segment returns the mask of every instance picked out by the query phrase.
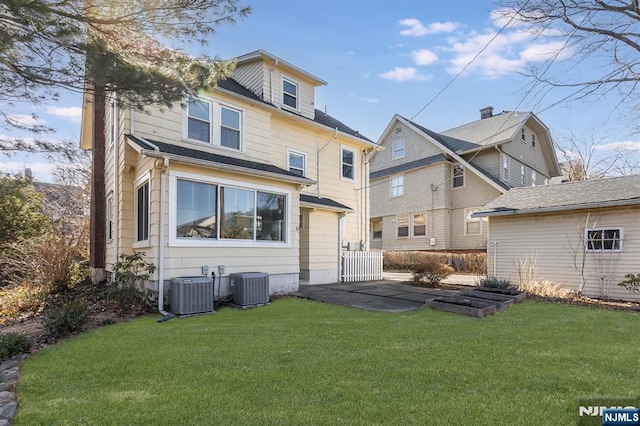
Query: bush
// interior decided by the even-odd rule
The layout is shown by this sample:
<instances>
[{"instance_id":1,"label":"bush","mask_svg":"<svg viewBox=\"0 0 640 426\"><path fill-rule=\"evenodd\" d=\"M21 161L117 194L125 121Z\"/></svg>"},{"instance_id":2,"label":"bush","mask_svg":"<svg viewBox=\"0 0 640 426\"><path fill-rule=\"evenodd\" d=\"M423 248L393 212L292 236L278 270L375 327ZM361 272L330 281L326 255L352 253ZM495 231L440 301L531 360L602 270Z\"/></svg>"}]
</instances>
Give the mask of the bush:
<instances>
[{"instance_id":1,"label":"bush","mask_svg":"<svg viewBox=\"0 0 640 426\"><path fill-rule=\"evenodd\" d=\"M618 285L626 289L635 293L640 293L640 274L634 275L636 274L629 274L625 275L626 280L622 281Z\"/></svg>"},{"instance_id":2,"label":"bush","mask_svg":"<svg viewBox=\"0 0 640 426\"><path fill-rule=\"evenodd\" d=\"M383 266L385 270L405 270L413 271L413 268L432 258L451 267L457 272L461 272L480 275L486 275L486 253L482 252L466 253L442 252L412 251L384 251Z\"/></svg>"},{"instance_id":3,"label":"bush","mask_svg":"<svg viewBox=\"0 0 640 426\"><path fill-rule=\"evenodd\" d=\"M136 252L130 255L121 254L119 260L114 266L114 281L108 288L107 295L110 300L115 301L120 311L124 313L129 312L143 311L150 307L151 291L143 289L144 283L151 275L155 271L155 267L152 263L144 262L144 253L140 252Z\"/></svg>"},{"instance_id":4,"label":"bush","mask_svg":"<svg viewBox=\"0 0 640 426\"><path fill-rule=\"evenodd\" d=\"M453 268L441 262L434 258L427 258L420 264L413 266L412 270L413 274L413 279L415 284L426 284L431 287L437 286L444 279L454 272Z\"/></svg>"},{"instance_id":5,"label":"bush","mask_svg":"<svg viewBox=\"0 0 640 426\"><path fill-rule=\"evenodd\" d=\"M86 303L79 301L71 301L64 305L52 309L43 316L42 323L45 333L45 337L50 338L55 338L62 337L66 335L82 331L90 313L90 309Z\"/></svg>"},{"instance_id":6,"label":"bush","mask_svg":"<svg viewBox=\"0 0 640 426\"><path fill-rule=\"evenodd\" d=\"M8 359L12 357L29 351L34 343L32 341L25 333L9 332L7 333L0 333L0 361Z\"/></svg>"},{"instance_id":7,"label":"bush","mask_svg":"<svg viewBox=\"0 0 640 426\"><path fill-rule=\"evenodd\" d=\"M500 289L507 290L512 289L516 289L512 282L506 279L500 279L493 277L485 277L480 280L480 286L484 287Z\"/></svg>"}]
</instances>

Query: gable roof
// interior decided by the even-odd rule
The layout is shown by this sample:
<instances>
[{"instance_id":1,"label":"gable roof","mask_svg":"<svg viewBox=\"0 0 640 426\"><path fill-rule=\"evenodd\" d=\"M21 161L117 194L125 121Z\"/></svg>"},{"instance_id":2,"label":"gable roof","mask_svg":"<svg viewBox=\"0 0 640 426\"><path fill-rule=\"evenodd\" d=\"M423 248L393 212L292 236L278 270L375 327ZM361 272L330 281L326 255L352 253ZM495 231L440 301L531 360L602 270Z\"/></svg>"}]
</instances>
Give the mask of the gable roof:
<instances>
[{"instance_id":1,"label":"gable roof","mask_svg":"<svg viewBox=\"0 0 640 426\"><path fill-rule=\"evenodd\" d=\"M565 211L603 207L640 205L640 175L622 177L591 180L533 187L520 187L514 188L486 205L478 212L473 217L497 216Z\"/></svg>"},{"instance_id":2,"label":"gable roof","mask_svg":"<svg viewBox=\"0 0 640 426\"><path fill-rule=\"evenodd\" d=\"M268 164L225 156L213 153L162 142L153 140L144 139L140 137L129 134L125 135L129 140L132 147L142 154L157 157L166 157L176 160L209 167L213 167L247 174L273 178L275 179L308 185L315 184L313 180L298 176L287 170Z\"/></svg>"},{"instance_id":3,"label":"gable roof","mask_svg":"<svg viewBox=\"0 0 640 426\"><path fill-rule=\"evenodd\" d=\"M370 173L370 179L376 179L387 176L418 168L423 167L447 160L446 156L443 154L437 154L435 155L416 160L376 171Z\"/></svg>"},{"instance_id":4,"label":"gable roof","mask_svg":"<svg viewBox=\"0 0 640 426\"><path fill-rule=\"evenodd\" d=\"M236 59L239 64L256 60L261 60L268 59L274 61L276 65L280 65L306 77L308 79L313 81L317 85L327 85L327 82L313 75L290 63L264 50L260 49L237 57Z\"/></svg>"},{"instance_id":5,"label":"gable roof","mask_svg":"<svg viewBox=\"0 0 640 426\"><path fill-rule=\"evenodd\" d=\"M470 123L442 132L442 135L465 140L480 146L487 146L511 140L515 134L533 114L529 112L508 112L506 111L488 118L480 119Z\"/></svg>"}]
</instances>

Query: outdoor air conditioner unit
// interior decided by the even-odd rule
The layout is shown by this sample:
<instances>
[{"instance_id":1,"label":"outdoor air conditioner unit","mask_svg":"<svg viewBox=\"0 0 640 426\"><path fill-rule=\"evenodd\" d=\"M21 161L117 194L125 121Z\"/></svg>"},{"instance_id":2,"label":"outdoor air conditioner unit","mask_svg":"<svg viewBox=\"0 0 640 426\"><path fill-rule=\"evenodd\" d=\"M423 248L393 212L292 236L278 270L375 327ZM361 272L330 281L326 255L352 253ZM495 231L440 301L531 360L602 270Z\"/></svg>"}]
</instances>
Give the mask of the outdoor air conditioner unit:
<instances>
[{"instance_id":1,"label":"outdoor air conditioner unit","mask_svg":"<svg viewBox=\"0 0 640 426\"><path fill-rule=\"evenodd\" d=\"M269 277L267 273L251 272L246 273L235 273L230 275L231 285L233 289L233 303L238 306L245 307L269 303Z\"/></svg>"},{"instance_id":2,"label":"outdoor air conditioner unit","mask_svg":"<svg viewBox=\"0 0 640 426\"><path fill-rule=\"evenodd\" d=\"M214 291L212 277L194 276L192 277L177 277L171 279L170 288L170 308L171 312L177 315L183 315L210 312L214 312Z\"/></svg>"}]
</instances>

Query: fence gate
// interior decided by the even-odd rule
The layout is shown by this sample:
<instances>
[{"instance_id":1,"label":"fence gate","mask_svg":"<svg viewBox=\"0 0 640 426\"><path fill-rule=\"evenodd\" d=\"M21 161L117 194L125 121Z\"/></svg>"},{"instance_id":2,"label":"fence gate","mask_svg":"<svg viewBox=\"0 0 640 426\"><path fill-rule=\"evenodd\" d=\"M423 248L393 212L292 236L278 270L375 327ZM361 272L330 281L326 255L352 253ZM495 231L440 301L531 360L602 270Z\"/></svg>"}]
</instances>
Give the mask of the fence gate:
<instances>
[{"instance_id":1,"label":"fence gate","mask_svg":"<svg viewBox=\"0 0 640 426\"><path fill-rule=\"evenodd\" d=\"M373 281L382 279L383 265L383 252L353 251L343 251L342 254L341 282Z\"/></svg>"}]
</instances>

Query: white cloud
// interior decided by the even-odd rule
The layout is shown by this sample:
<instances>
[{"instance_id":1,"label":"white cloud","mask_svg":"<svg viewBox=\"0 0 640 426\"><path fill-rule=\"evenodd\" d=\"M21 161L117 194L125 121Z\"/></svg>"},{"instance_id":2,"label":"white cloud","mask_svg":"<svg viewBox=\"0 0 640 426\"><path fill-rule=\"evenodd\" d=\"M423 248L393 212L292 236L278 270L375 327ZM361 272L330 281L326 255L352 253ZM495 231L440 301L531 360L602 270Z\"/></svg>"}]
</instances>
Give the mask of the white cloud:
<instances>
[{"instance_id":1,"label":"white cloud","mask_svg":"<svg viewBox=\"0 0 640 426\"><path fill-rule=\"evenodd\" d=\"M438 62L439 58L435 53L430 50L426 49L420 49L411 53L413 60L416 65L429 65Z\"/></svg>"},{"instance_id":2,"label":"white cloud","mask_svg":"<svg viewBox=\"0 0 640 426\"><path fill-rule=\"evenodd\" d=\"M358 95L353 92L349 92L348 94L352 97L359 101L370 103L378 103L381 101L377 98L369 97L363 97Z\"/></svg>"},{"instance_id":3,"label":"white cloud","mask_svg":"<svg viewBox=\"0 0 640 426\"><path fill-rule=\"evenodd\" d=\"M396 67L394 70L379 74L381 78L400 82L409 81L424 81L430 79L431 75L427 76L421 75L415 68L411 67L406 68Z\"/></svg>"},{"instance_id":4,"label":"white cloud","mask_svg":"<svg viewBox=\"0 0 640 426\"><path fill-rule=\"evenodd\" d=\"M26 114L8 114L5 118L8 123L14 126L37 126L44 125L46 122L43 120L34 116Z\"/></svg>"},{"instance_id":5,"label":"white cloud","mask_svg":"<svg viewBox=\"0 0 640 426\"><path fill-rule=\"evenodd\" d=\"M73 121L80 121L82 113L82 108L78 107L48 107L44 110L48 113L57 116L67 118Z\"/></svg>"},{"instance_id":6,"label":"white cloud","mask_svg":"<svg viewBox=\"0 0 640 426\"><path fill-rule=\"evenodd\" d=\"M454 31L461 25L454 22L436 22L432 23L425 27L420 20L413 18L409 18L398 21L401 26L409 27L410 28L401 30L400 34L407 36L418 37L430 34L443 33L449 33Z\"/></svg>"},{"instance_id":7,"label":"white cloud","mask_svg":"<svg viewBox=\"0 0 640 426\"><path fill-rule=\"evenodd\" d=\"M621 141L619 142L615 142L596 146L596 150L612 151L625 152L631 152L636 151L640 152L640 141Z\"/></svg>"}]
</instances>

